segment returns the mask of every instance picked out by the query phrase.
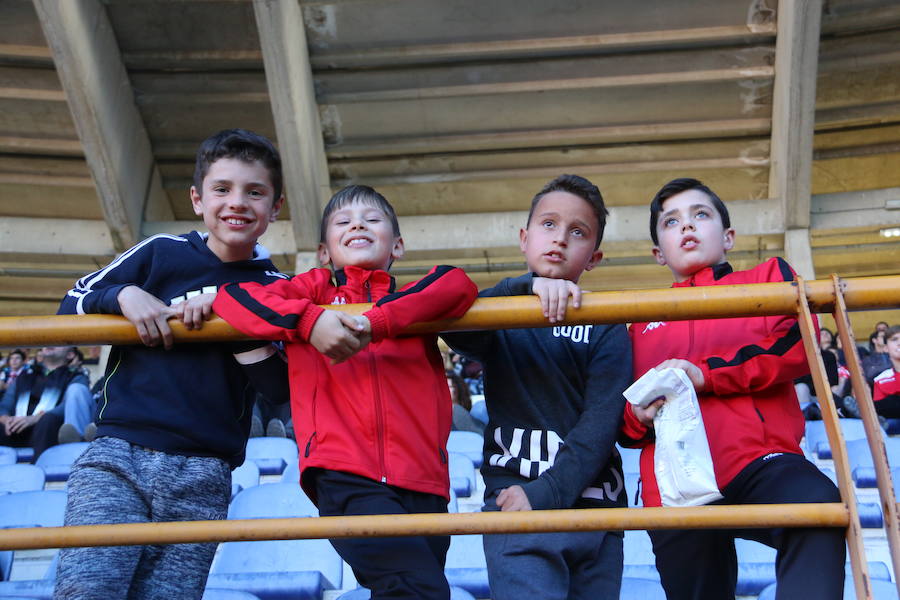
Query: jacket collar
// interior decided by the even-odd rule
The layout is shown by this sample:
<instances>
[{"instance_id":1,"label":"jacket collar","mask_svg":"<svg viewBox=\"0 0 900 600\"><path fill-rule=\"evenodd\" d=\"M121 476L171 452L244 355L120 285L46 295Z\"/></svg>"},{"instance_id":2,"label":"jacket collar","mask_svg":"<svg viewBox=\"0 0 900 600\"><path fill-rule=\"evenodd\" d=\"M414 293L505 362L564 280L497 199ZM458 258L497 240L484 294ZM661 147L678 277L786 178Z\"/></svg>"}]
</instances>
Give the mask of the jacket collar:
<instances>
[{"instance_id":1,"label":"jacket collar","mask_svg":"<svg viewBox=\"0 0 900 600\"><path fill-rule=\"evenodd\" d=\"M718 264L707 267L695 273L688 280L673 283L673 287L685 287L711 285L734 271L729 262L723 262Z\"/></svg>"},{"instance_id":2,"label":"jacket collar","mask_svg":"<svg viewBox=\"0 0 900 600\"><path fill-rule=\"evenodd\" d=\"M371 289L375 290L384 289L384 293L393 293L396 288L396 281L390 274L382 270L370 270L364 269L351 265L333 272L335 282L338 287L349 285L352 287L361 286L368 282Z\"/></svg>"}]
</instances>

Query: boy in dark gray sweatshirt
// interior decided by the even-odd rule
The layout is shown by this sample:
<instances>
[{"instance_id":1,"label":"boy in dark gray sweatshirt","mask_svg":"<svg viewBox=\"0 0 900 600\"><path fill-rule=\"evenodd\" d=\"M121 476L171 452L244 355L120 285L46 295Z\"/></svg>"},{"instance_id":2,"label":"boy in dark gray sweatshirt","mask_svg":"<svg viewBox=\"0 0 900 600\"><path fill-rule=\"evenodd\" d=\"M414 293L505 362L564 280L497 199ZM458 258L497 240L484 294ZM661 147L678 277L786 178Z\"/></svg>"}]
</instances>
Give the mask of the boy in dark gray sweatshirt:
<instances>
[{"instance_id":1,"label":"boy in dark gray sweatshirt","mask_svg":"<svg viewBox=\"0 0 900 600\"><path fill-rule=\"evenodd\" d=\"M484 364L485 394L490 419L485 432L483 474L486 486L484 510L525 510L618 507L627 505L620 458L614 446L624 404L623 390L631 383L631 347L624 324L563 326L443 334L452 349ZM550 324L563 320L569 295L578 308L582 294L577 282L584 271L592 269L603 256L599 249L607 214L600 192L589 180L573 175L561 175L546 185L533 199L526 228L520 231L520 245L530 272L518 277L506 279L479 294L483 297L537 294ZM565 533L484 535L484 541L492 598L519 600L524 597L618 599L623 563L622 531L591 531Z\"/></svg>"}]
</instances>

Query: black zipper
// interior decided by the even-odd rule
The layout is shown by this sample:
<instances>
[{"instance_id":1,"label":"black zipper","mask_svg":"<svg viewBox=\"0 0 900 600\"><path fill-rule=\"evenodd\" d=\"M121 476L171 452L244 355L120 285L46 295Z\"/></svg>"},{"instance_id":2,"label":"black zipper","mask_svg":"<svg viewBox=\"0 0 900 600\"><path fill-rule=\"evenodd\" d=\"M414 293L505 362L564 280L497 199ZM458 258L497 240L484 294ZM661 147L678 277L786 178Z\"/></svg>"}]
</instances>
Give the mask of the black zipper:
<instances>
[{"instance_id":1,"label":"black zipper","mask_svg":"<svg viewBox=\"0 0 900 600\"><path fill-rule=\"evenodd\" d=\"M310 452L311 444L316 434L315 430L309 438L305 448L304 457L308 458Z\"/></svg>"}]
</instances>

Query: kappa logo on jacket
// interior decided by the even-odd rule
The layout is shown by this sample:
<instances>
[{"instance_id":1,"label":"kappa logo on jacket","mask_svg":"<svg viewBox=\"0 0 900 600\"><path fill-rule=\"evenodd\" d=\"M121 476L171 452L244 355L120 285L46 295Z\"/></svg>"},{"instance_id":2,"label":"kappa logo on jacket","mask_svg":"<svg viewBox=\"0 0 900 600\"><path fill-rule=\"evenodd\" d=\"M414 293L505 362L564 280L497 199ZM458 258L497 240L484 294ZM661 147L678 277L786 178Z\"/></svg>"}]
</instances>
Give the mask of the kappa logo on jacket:
<instances>
[{"instance_id":1,"label":"kappa logo on jacket","mask_svg":"<svg viewBox=\"0 0 900 600\"><path fill-rule=\"evenodd\" d=\"M332 302L330 303L333 305L342 305L347 304L347 301L345 297L339 296L335 296Z\"/></svg>"},{"instance_id":2,"label":"kappa logo on jacket","mask_svg":"<svg viewBox=\"0 0 900 600\"><path fill-rule=\"evenodd\" d=\"M644 329L641 333L644 334L648 332L667 325L667 322L651 322L646 325Z\"/></svg>"}]
</instances>

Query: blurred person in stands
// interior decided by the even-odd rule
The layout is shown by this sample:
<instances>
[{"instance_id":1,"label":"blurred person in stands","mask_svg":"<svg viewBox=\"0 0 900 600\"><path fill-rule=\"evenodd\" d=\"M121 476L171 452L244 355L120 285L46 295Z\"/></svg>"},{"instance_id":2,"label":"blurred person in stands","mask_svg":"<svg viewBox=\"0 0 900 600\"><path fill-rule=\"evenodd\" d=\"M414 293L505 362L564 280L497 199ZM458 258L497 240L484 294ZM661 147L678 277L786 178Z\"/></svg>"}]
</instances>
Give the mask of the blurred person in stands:
<instances>
[{"instance_id":1,"label":"blurred person in stands","mask_svg":"<svg viewBox=\"0 0 900 600\"><path fill-rule=\"evenodd\" d=\"M0 403L0 444L18 447L34 447L35 460L48 448L58 443L61 428L66 424L82 432L91 419L93 406L87 378L81 373L69 368L69 363L74 355L74 346L44 347L42 364L31 365L21 372L7 388Z\"/></svg>"},{"instance_id":2,"label":"blurred person in stands","mask_svg":"<svg viewBox=\"0 0 900 600\"><path fill-rule=\"evenodd\" d=\"M885 331L887 353L892 365L874 378L874 391L873 398L876 411L879 415L888 418L900 418L900 326L892 326Z\"/></svg>"},{"instance_id":3,"label":"blurred person in stands","mask_svg":"<svg viewBox=\"0 0 900 600\"><path fill-rule=\"evenodd\" d=\"M862 369L870 388L874 385L874 381L875 377L887 369L891 367L891 360L887 353L887 347L885 337L885 331L880 331L876 329L869 337L869 343L870 353L862 361Z\"/></svg>"},{"instance_id":4,"label":"blurred person in stands","mask_svg":"<svg viewBox=\"0 0 900 600\"><path fill-rule=\"evenodd\" d=\"M453 406L451 430L466 431L471 431L483 435L484 428L482 424L472 417L470 413L472 405L471 398L468 387L463 380L461 376L451 370L446 370L446 378Z\"/></svg>"},{"instance_id":5,"label":"blurred person in stands","mask_svg":"<svg viewBox=\"0 0 900 600\"><path fill-rule=\"evenodd\" d=\"M0 392L5 391L26 368L26 355L24 351L20 349L16 349L9 353L5 366L0 371Z\"/></svg>"}]
</instances>

